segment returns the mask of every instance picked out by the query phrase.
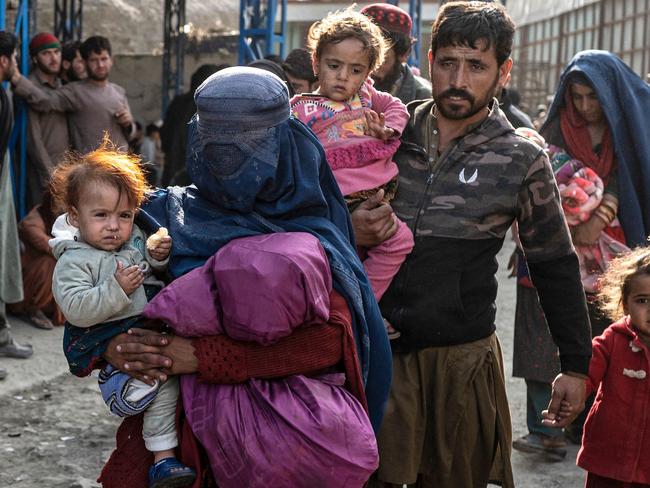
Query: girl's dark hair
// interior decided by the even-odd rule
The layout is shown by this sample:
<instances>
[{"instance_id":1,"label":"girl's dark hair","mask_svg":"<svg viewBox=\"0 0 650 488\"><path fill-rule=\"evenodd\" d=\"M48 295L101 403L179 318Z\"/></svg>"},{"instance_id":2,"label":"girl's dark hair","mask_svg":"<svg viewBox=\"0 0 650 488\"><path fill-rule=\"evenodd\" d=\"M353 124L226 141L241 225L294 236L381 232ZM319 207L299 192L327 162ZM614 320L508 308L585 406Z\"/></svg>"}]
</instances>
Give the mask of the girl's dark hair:
<instances>
[{"instance_id":1,"label":"girl's dark hair","mask_svg":"<svg viewBox=\"0 0 650 488\"><path fill-rule=\"evenodd\" d=\"M325 47L329 44L336 44L350 38L358 40L362 43L369 58L369 69L371 73L383 63L388 46L387 42L380 28L366 16L354 10L354 5L344 10L337 11L329 14L321 20L316 22L310 27L307 38L307 46L315 59L319 60Z\"/></svg>"},{"instance_id":2,"label":"girl's dark hair","mask_svg":"<svg viewBox=\"0 0 650 488\"><path fill-rule=\"evenodd\" d=\"M434 58L438 47L459 46L466 46L475 49L478 41L482 40L486 42L485 51L494 46L498 65L502 65L511 55L515 25L503 6L497 3L477 1L458 1L447 3L442 6L432 27L431 48Z\"/></svg>"}]
</instances>

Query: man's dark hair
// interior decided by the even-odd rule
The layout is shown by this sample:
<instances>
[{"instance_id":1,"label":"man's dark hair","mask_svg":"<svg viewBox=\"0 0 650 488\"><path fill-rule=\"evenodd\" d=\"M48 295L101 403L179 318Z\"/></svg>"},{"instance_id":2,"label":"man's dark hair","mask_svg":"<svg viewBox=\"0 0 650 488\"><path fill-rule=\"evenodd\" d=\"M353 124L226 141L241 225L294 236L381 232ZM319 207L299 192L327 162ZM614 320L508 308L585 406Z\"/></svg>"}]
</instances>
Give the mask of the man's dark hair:
<instances>
[{"instance_id":1,"label":"man's dark hair","mask_svg":"<svg viewBox=\"0 0 650 488\"><path fill-rule=\"evenodd\" d=\"M282 57L276 54L268 54L264 56L264 59L274 62L280 65L282 65L283 61Z\"/></svg>"},{"instance_id":2,"label":"man's dark hair","mask_svg":"<svg viewBox=\"0 0 650 488\"><path fill-rule=\"evenodd\" d=\"M6 56L10 59L13 54L17 45L17 38L13 33L5 31L0 31L0 56Z\"/></svg>"},{"instance_id":3,"label":"man's dark hair","mask_svg":"<svg viewBox=\"0 0 650 488\"><path fill-rule=\"evenodd\" d=\"M86 61L92 53L101 54L105 49L109 55L112 55L112 51L110 42L107 37L99 36L91 36L82 43L79 48L81 56Z\"/></svg>"},{"instance_id":4,"label":"man's dark hair","mask_svg":"<svg viewBox=\"0 0 650 488\"><path fill-rule=\"evenodd\" d=\"M383 33L385 37L390 43L390 47L394 50L396 57L401 57L409 54L413 45L416 40L408 35L398 32L392 32L382 28Z\"/></svg>"},{"instance_id":5,"label":"man's dark hair","mask_svg":"<svg viewBox=\"0 0 650 488\"><path fill-rule=\"evenodd\" d=\"M69 62L73 61L77 53L80 49L81 43L80 41L67 41L63 43L61 51L62 59Z\"/></svg>"},{"instance_id":6,"label":"man's dark hair","mask_svg":"<svg viewBox=\"0 0 650 488\"><path fill-rule=\"evenodd\" d=\"M478 41L485 40L487 50L494 46L498 65L502 65L511 55L515 25L503 6L497 3L474 1L457 1L447 3L442 6L432 27L431 48L434 58L438 47L459 46L465 46L475 49Z\"/></svg>"},{"instance_id":7,"label":"man's dark hair","mask_svg":"<svg viewBox=\"0 0 650 488\"><path fill-rule=\"evenodd\" d=\"M282 66L285 72L294 77L302 80L306 80L310 83L314 83L317 79L313 71L310 52L304 48L296 48L288 54Z\"/></svg>"},{"instance_id":8,"label":"man's dark hair","mask_svg":"<svg viewBox=\"0 0 650 488\"><path fill-rule=\"evenodd\" d=\"M192 75L190 83L190 90L193 95L196 90L208 77L217 72L225 68L229 67L229 65L224 63L219 65L213 64L204 64L198 67Z\"/></svg>"}]
</instances>

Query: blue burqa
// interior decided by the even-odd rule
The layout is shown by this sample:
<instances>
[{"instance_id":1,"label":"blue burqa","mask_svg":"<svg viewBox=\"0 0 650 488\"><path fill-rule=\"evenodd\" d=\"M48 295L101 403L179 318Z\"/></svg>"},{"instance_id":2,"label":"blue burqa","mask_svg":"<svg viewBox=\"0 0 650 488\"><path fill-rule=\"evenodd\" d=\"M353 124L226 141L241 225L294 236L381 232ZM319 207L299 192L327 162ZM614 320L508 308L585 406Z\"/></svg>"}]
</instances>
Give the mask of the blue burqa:
<instances>
[{"instance_id":1,"label":"blue burqa","mask_svg":"<svg viewBox=\"0 0 650 488\"><path fill-rule=\"evenodd\" d=\"M586 77L597 96L611 131L618 173L619 218L629 247L647 244L647 238L650 233L650 86L617 57L610 52L595 50L588 50L577 53L561 74L555 97L548 112L547 121L541 129L542 133L551 121L559 116L559 110L564 104L564 97L572 73L581 73Z\"/></svg>"},{"instance_id":2,"label":"blue burqa","mask_svg":"<svg viewBox=\"0 0 650 488\"><path fill-rule=\"evenodd\" d=\"M269 130L263 139L253 140L240 133L232 133L231 144L218 144L205 151L194 118L189 124L187 172L195 185L156 191L143 207L139 220L143 224L150 218L149 227L166 226L173 240L169 269L173 277L178 277L201 265L218 250L233 239L258 234L278 232L308 232L318 238L327 254L332 272L334 288L345 297L350 309L372 425L378 432L389 393L392 371L390 348L380 312L362 265L356 253L350 219L345 203L318 141L308 129L298 121L291 119Z\"/></svg>"}]
</instances>

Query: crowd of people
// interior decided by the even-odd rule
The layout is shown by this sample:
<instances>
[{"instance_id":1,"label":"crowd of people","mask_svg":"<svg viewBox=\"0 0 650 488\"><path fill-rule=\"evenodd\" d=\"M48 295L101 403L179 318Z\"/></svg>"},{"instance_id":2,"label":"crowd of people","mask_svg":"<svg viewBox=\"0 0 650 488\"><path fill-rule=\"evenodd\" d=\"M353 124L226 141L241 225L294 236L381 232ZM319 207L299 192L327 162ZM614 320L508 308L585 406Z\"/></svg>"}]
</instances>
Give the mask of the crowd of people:
<instances>
[{"instance_id":1,"label":"crowd of people","mask_svg":"<svg viewBox=\"0 0 650 488\"><path fill-rule=\"evenodd\" d=\"M587 471L587 488L650 488L650 465L643 457L650 430L650 250L646 247L650 226L650 123L650 86L613 54L602 51L578 52L564 70L552 103L530 116L519 108L518 93L509 87L515 26L504 7L497 3L458 1L443 4L432 27L427 80L406 63L414 43L411 17L397 6L380 3L333 12L310 27L306 44L283 59L260 59L245 67L205 64L192 75L190 90L172 100L162 126L134 121L124 88L109 81L113 50L102 35L62 46L51 33L38 33L29 44L33 68L27 79L16 69L16 37L0 31L0 76L28 105L29 215L16 223L7 147L13 124L11 97L0 88L0 149L4 157L0 178L0 356L27 359L33 349L12 339L5 308L44 330L64 324L64 350L72 373L83 377L98 369L100 390L111 411L125 418L117 432L117 447L99 477L104 487L257 486L485 487L490 483L513 488L512 449L560 460L567 456L566 439L582 445L576 463ZM513 441L502 353L496 330L497 256L511 228L517 247L510 264L518 282L513 373L526 381L528 434Z\"/></svg>"}]
</instances>

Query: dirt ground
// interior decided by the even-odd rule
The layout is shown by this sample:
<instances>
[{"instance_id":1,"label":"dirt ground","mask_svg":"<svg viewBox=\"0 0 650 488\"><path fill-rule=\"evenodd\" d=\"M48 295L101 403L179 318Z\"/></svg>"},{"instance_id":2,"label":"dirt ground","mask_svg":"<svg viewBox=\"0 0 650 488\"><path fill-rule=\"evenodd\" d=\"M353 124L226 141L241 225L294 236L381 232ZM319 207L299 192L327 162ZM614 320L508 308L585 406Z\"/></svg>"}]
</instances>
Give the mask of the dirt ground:
<instances>
[{"instance_id":1,"label":"dirt ground","mask_svg":"<svg viewBox=\"0 0 650 488\"><path fill-rule=\"evenodd\" d=\"M0 488L86 488L97 487L96 478L114 446L114 433L120 420L110 414L102 401L94 378L79 379L65 373L58 358L53 358L54 352L34 356L33 368L57 364L60 373L51 380L23 390L4 394L0 382ZM523 380L510 377L512 360L512 333L514 310L514 281L507 279L504 265L512 247L508 244L500 256L501 269L499 273L500 288L497 319L499 335L503 347L513 425L514 439L525 434L525 390ZM525 455L514 451L513 458L516 486L520 488L577 488L584 485L584 473L574 465L577 446L571 446L566 461L549 464L541 455ZM30 362L23 362L20 367L29 367Z\"/></svg>"},{"instance_id":2,"label":"dirt ground","mask_svg":"<svg viewBox=\"0 0 650 488\"><path fill-rule=\"evenodd\" d=\"M103 464L114 447L114 433L120 419L112 416L104 405L94 378L79 379L66 373L52 382L34 387L21 393L0 398L0 431L2 435L0 442L0 487L89 488L99 486L95 481Z\"/></svg>"}]
</instances>

